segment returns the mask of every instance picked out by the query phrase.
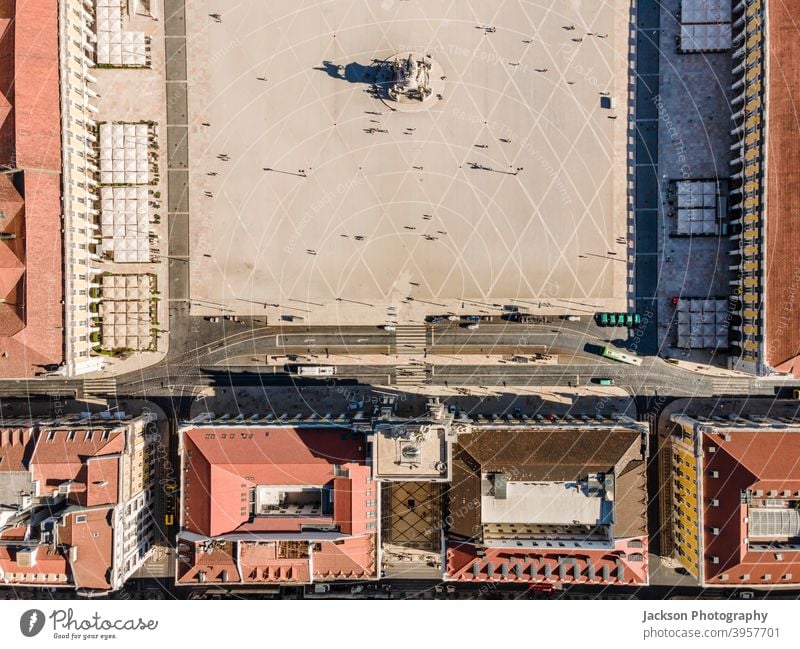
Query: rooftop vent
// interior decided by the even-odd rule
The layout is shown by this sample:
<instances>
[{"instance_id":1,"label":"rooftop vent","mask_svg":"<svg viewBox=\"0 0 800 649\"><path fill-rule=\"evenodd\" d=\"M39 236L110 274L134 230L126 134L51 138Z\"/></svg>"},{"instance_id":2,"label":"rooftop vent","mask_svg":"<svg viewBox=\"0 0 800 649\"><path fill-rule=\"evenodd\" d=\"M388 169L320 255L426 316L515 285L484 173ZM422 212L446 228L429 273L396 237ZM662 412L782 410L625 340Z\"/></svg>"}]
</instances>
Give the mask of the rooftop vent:
<instances>
[{"instance_id":1,"label":"rooftop vent","mask_svg":"<svg viewBox=\"0 0 800 649\"><path fill-rule=\"evenodd\" d=\"M503 500L507 499L507 475L504 473L495 473L492 477L494 488L494 499Z\"/></svg>"}]
</instances>

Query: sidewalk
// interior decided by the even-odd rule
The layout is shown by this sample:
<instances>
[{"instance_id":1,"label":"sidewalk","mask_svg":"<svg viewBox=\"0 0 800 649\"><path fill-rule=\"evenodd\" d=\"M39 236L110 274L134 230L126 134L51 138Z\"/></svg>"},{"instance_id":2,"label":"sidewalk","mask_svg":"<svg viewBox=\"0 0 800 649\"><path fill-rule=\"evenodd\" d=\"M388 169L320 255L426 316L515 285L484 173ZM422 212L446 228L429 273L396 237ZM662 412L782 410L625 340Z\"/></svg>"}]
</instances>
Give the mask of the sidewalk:
<instances>
[{"instance_id":1,"label":"sidewalk","mask_svg":"<svg viewBox=\"0 0 800 649\"><path fill-rule=\"evenodd\" d=\"M681 368L688 371L693 371L708 376L713 376L731 378L753 378L753 375L740 371L734 370L702 364L670 357L664 356L664 360Z\"/></svg>"}]
</instances>

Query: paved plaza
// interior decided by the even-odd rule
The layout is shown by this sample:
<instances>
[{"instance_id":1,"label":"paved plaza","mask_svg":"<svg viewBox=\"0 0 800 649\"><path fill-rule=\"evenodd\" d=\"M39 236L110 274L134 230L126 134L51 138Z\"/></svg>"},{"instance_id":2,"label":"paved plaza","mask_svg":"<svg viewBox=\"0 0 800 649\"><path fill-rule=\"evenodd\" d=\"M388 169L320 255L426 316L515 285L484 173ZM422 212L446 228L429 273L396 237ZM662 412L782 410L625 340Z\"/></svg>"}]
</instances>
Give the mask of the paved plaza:
<instances>
[{"instance_id":1,"label":"paved plaza","mask_svg":"<svg viewBox=\"0 0 800 649\"><path fill-rule=\"evenodd\" d=\"M305 323L412 322L434 312L468 313L509 303L564 312L576 307L624 308L627 283L627 218L625 194L627 2L548 3L468 1L384 2L345 0L310 4L281 0L268 3L237 2L222 9L202 1L186 7L189 91L192 276L192 313L215 315L226 312L304 319ZM422 104L397 104L380 91L381 61L411 54L432 63L432 95Z\"/></svg>"}]
</instances>

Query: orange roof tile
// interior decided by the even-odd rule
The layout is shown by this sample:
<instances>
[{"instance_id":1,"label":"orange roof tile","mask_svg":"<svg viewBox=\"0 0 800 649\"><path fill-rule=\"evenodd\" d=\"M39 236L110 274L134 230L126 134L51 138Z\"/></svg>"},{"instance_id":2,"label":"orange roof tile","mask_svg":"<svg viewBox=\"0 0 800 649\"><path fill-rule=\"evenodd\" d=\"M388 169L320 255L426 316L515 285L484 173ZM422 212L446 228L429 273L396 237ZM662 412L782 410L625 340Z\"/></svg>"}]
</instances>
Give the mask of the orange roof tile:
<instances>
[{"instance_id":1,"label":"orange roof tile","mask_svg":"<svg viewBox=\"0 0 800 649\"><path fill-rule=\"evenodd\" d=\"M769 366L800 376L800 300L798 285L800 278L800 222L797 217L800 212L800 160L797 155L800 144L798 121L800 117L800 42L797 37L798 8L796 4L781 1L769 1L767 13L768 72L767 89L767 139L766 244L765 347L766 361Z\"/></svg>"},{"instance_id":2,"label":"orange roof tile","mask_svg":"<svg viewBox=\"0 0 800 649\"><path fill-rule=\"evenodd\" d=\"M313 579L362 579L376 576L375 533L367 533L366 493L372 470L366 464L366 445L363 436L344 429L299 429L288 427L201 427L182 432L184 470L182 484L183 527L189 532L216 539L214 548L224 544L231 561L236 564L236 546L239 551L237 571L245 583L308 583ZM270 485L301 485L333 488L334 515L290 515L250 516L250 488ZM195 546L193 563L179 565L179 583L196 582L201 569L206 581L219 580L223 564L218 556L214 561L214 570L200 568L200 558L209 554L197 551L198 541ZM304 540L299 537L304 525L336 525L344 537L333 542ZM231 572L226 572L227 581L232 579Z\"/></svg>"},{"instance_id":3,"label":"orange roof tile","mask_svg":"<svg viewBox=\"0 0 800 649\"><path fill-rule=\"evenodd\" d=\"M4 173L0 182L0 210L6 217L0 220L1 231L13 220L16 237L13 244L3 241L0 259L0 297L6 301L0 312L0 376L32 376L44 366L63 362L61 198L61 150L58 21L58 4L47 0L27 0L19 3L4 2L0 7L0 166L18 170L12 177ZM22 267L8 255L8 249L22 262Z\"/></svg>"},{"instance_id":4,"label":"orange roof tile","mask_svg":"<svg viewBox=\"0 0 800 649\"><path fill-rule=\"evenodd\" d=\"M84 510L67 515L64 520L65 526L59 535L74 549L75 557L70 556L69 562L76 588L97 589L109 589L111 584L111 575L113 548L113 528L111 522L112 508ZM86 516L86 522L77 522L76 515Z\"/></svg>"},{"instance_id":5,"label":"orange roof tile","mask_svg":"<svg viewBox=\"0 0 800 649\"><path fill-rule=\"evenodd\" d=\"M483 548L483 556L478 556L476 546L470 544L448 543L446 554L447 558L447 578L460 581L495 581L535 583L573 583L623 585L643 585L648 583L648 553L647 536L617 541L613 549L597 550L584 548L574 549L508 548Z\"/></svg>"},{"instance_id":6,"label":"orange roof tile","mask_svg":"<svg viewBox=\"0 0 800 649\"><path fill-rule=\"evenodd\" d=\"M184 433L184 461L189 473L184 477L183 490L184 522L186 529L211 537L236 530L249 519L249 511L241 505L247 501L250 488L256 485L310 485L323 486L334 481L334 466L366 461L366 446L362 436L354 437L349 431L325 429L264 428L244 427L233 429L199 427ZM289 519L282 524L292 530L297 528Z\"/></svg>"},{"instance_id":7,"label":"orange roof tile","mask_svg":"<svg viewBox=\"0 0 800 649\"><path fill-rule=\"evenodd\" d=\"M800 583L800 552L789 550L764 551L750 550L746 541L748 534L748 506L742 502L741 491L761 489L767 495L772 488L780 495L787 489L793 494L800 492L800 433L790 432L732 430L727 428L728 441L718 435L704 434L703 494L705 499L703 540L705 581L711 583L721 583L722 579L738 584L759 584ZM783 579L784 574L793 574L792 580ZM710 452L710 446L716 447L714 453ZM780 560L775 557L778 552L782 555ZM711 557L717 557L718 562L714 563ZM712 500L716 500L719 505L712 505ZM711 532L715 528L719 530L718 534ZM712 471L719 476L713 478Z\"/></svg>"}]
</instances>

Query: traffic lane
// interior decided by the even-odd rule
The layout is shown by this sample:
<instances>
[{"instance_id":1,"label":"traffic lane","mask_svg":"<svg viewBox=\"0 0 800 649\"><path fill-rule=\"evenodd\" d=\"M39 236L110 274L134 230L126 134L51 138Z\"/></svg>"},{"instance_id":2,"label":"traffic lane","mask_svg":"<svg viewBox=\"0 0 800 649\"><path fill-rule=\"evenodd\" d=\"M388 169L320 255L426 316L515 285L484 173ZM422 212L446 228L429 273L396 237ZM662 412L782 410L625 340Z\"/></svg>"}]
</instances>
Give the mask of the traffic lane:
<instances>
[{"instance_id":1,"label":"traffic lane","mask_svg":"<svg viewBox=\"0 0 800 649\"><path fill-rule=\"evenodd\" d=\"M384 350L394 345L394 338L387 335L355 335L350 338L346 338L334 336L306 335L293 335L291 336L277 336L270 341L273 349L280 349L309 347L326 348L359 349L363 347L380 347Z\"/></svg>"}]
</instances>

